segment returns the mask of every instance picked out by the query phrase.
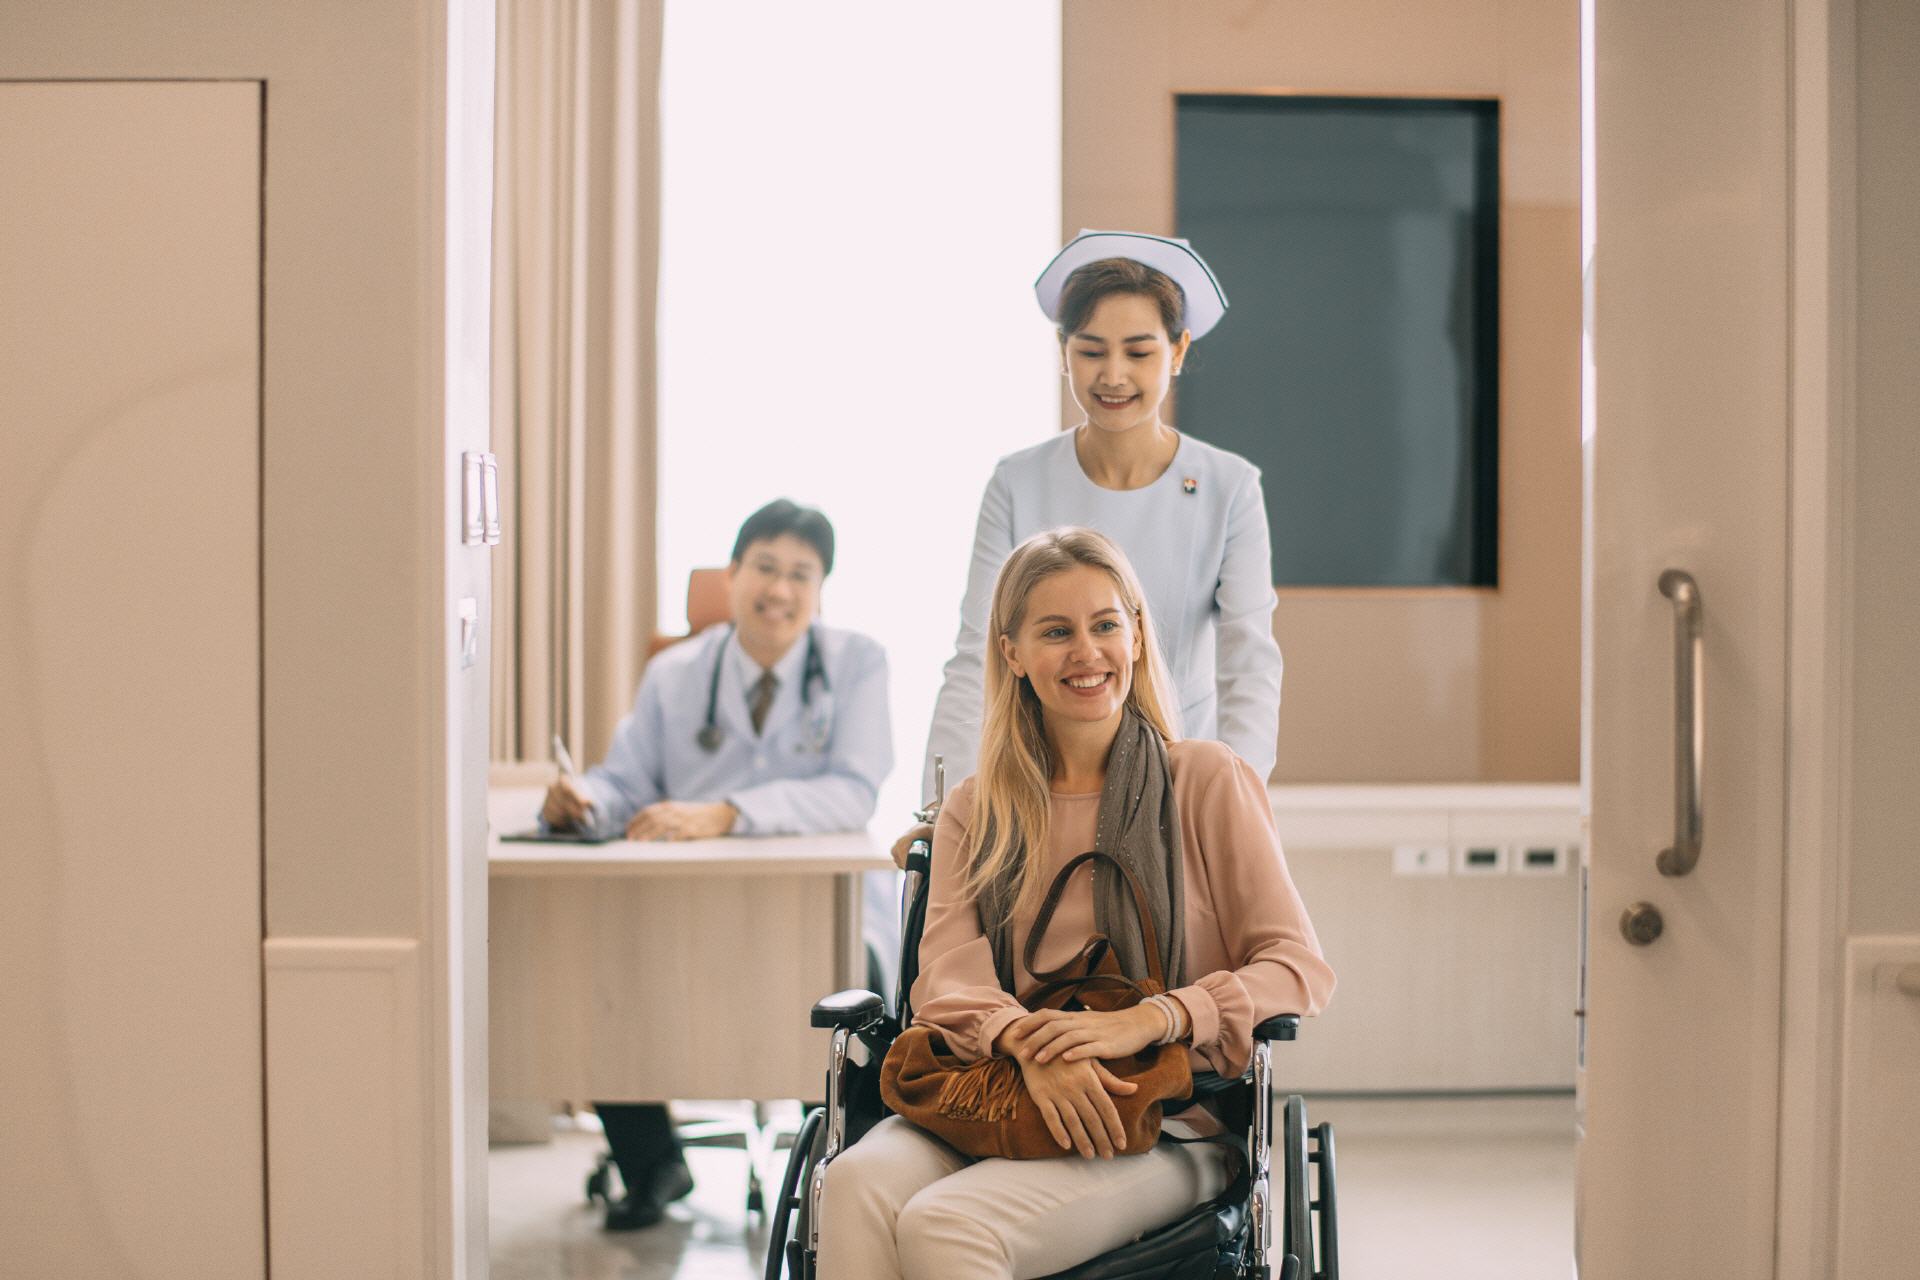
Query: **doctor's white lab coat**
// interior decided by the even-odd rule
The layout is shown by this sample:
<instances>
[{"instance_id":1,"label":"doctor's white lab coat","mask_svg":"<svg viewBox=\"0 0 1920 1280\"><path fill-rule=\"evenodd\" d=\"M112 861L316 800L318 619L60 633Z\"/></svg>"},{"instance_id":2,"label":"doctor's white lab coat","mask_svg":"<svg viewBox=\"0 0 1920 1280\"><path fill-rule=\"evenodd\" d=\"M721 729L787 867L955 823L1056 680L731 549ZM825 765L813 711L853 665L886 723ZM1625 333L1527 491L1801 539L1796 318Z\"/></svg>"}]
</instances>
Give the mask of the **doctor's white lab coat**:
<instances>
[{"instance_id":1,"label":"doctor's white lab coat","mask_svg":"<svg viewBox=\"0 0 1920 1280\"><path fill-rule=\"evenodd\" d=\"M815 677L801 696L808 637L802 635L772 669L780 683L760 734L754 734L749 709L749 691L760 670L744 653L731 627L716 626L655 656L647 665L632 709L616 728L606 760L581 775L580 784L594 802L593 822L597 832L618 833L639 810L662 799L695 803L729 802L740 812L734 835L808 834L864 829L874 816L878 790L893 765L886 654L879 644L863 634L815 624L812 630L826 678ZM898 954L896 873L865 876L864 932L891 982ZM713 715L722 739L712 752L700 746L717 663L720 677Z\"/></svg>"}]
</instances>

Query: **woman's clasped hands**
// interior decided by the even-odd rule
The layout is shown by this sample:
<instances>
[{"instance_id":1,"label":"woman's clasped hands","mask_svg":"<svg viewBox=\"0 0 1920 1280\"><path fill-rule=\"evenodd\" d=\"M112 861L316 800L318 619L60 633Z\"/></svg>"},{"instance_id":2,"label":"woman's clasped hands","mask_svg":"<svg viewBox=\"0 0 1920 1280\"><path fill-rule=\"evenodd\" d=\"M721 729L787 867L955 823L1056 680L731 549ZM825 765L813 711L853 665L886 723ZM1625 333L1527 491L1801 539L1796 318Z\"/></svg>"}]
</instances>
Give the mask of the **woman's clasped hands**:
<instances>
[{"instance_id":1,"label":"woman's clasped hands","mask_svg":"<svg viewBox=\"0 0 1920 1280\"><path fill-rule=\"evenodd\" d=\"M1040 1010L1014 1020L995 1038L993 1051L1016 1060L1027 1089L1056 1144L1088 1158L1109 1158L1126 1148L1125 1129L1111 1098L1135 1093L1138 1086L1113 1074L1100 1059L1127 1057L1159 1042L1166 1025L1158 1010L1145 1005L1111 1012Z\"/></svg>"}]
</instances>

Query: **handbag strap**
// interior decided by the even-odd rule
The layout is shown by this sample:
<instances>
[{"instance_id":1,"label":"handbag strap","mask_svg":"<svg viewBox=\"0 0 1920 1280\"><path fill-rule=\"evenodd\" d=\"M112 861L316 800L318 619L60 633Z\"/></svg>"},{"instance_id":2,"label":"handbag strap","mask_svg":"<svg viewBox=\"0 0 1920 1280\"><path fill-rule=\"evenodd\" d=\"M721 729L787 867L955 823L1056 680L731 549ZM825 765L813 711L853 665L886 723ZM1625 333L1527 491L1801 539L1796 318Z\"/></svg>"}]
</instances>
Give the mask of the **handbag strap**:
<instances>
[{"instance_id":1,"label":"handbag strap","mask_svg":"<svg viewBox=\"0 0 1920 1280\"><path fill-rule=\"evenodd\" d=\"M1034 968L1037 953L1071 877L1081 864L1098 859L1107 861L1124 876L1133 896L1142 932L1150 978L1162 991L1166 988L1164 968L1157 941L1157 933L1143 886L1131 868L1104 851L1091 850L1075 857L1064 865L1051 883L1023 950L1023 964L1030 974L1050 992L1063 986L1093 981L1098 976L1091 972L1112 942L1105 934L1094 934L1074 957L1058 968L1042 972ZM1080 977L1070 976L1070 970L1080 969ZM1136 990L1138 986L1121 977Z\"/></svg>"}]
</instances>

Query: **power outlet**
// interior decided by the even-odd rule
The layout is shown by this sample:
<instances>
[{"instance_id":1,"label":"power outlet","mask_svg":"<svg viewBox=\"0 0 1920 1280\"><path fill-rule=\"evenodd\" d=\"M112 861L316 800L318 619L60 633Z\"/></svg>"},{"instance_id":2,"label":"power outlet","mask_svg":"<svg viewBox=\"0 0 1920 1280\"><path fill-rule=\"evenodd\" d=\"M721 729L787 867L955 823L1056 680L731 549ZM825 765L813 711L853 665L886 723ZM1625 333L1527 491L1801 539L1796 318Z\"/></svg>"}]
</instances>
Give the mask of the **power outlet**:
<instances>
[{"instance_id":1,"label":"power outlet","mask_svg":"<svg viewBox=\"0 0 1920 1280\"><path fill-rule=\"evenodd\" d=\"M1509 859L1507 846L1495 844L1467 844L1456 847L1453 851L1453 873L1459 875L1504 875L1507 871Z\"/></svg>"},{"instance_id":2,"label":"power outlet","mask_svg":"<svg viewBox=\"0 0 1920 1280\"><path fill-rule=\"evenodd\" d=\"M1547 876L1563 874L1571 861L1571 851L1568 846L1538 843L1515 844L1511 850L1511 869L1514 874Z\"/></svg>"},{"instance_id":3,"label":"power outlet","mask_svg":"<svg viewBox=\"0 0 1920 1280\"><path fill-rule=\"evenodd\" d=\"M1398 845L1393 848L1393 874L1397 876L1446 876L1449 872L1449 848L1444 845Z\"/></svg>"}]
</instances>

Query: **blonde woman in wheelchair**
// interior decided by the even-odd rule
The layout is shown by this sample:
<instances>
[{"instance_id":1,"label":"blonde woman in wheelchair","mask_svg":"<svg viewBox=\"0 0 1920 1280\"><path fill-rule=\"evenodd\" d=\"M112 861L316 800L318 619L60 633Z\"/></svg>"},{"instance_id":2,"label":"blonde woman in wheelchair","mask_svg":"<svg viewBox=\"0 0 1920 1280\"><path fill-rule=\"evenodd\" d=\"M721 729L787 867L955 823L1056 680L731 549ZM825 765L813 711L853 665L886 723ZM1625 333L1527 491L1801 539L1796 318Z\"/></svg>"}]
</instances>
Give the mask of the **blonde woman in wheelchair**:
<instances>
[{"instance_id":1,"label":"blonde woman in wheelchair","mask_svg":"<svg viewBox=\"0 0 1920 1280\"><path fill-rule=\"evenodd\" d=\"M1038 534L1017 547L1001 569L992 597L979 771L949 795L935 829L927 914L912 997L916 1023L934 1028L960 1058L1010 1057L1062 1154L1043 1160L970 1159L896 1115L882 1121L827 1166L817 1274L829 1280L911 1277L944 1280L1045 1276L1107 1253L1222 1194L1234 1173L1224 1144L1158 1141L1147 1151L1129 1150L1112 1098L1133 1088L1101 1064L1162 1042L1188 1045L1194 1068L1237 1077L1250 1061L1253 1027L1275 1014L1319 1012L1335 984L1284 862L1262 778L1220 742L1178 740L1169 710L1169 687L1138 578L1117 546L1091 529L1065 528ZM1014 994L1036 986L1024 952L1046 887L1068 860L1093 847L1113 855L1144 883L1170 994L1120 1011L1028 1011ZM1073 873L1032 966L1042 972L1062 966L1097 932L1107 934L1128 977L1146 977L1143 934L1124 876L1096 859ZM1197 1106L1163 1122L1162 1137L1205 1138L1223 1132L1217 1119Z\"/></svg>"}]
</instances>

